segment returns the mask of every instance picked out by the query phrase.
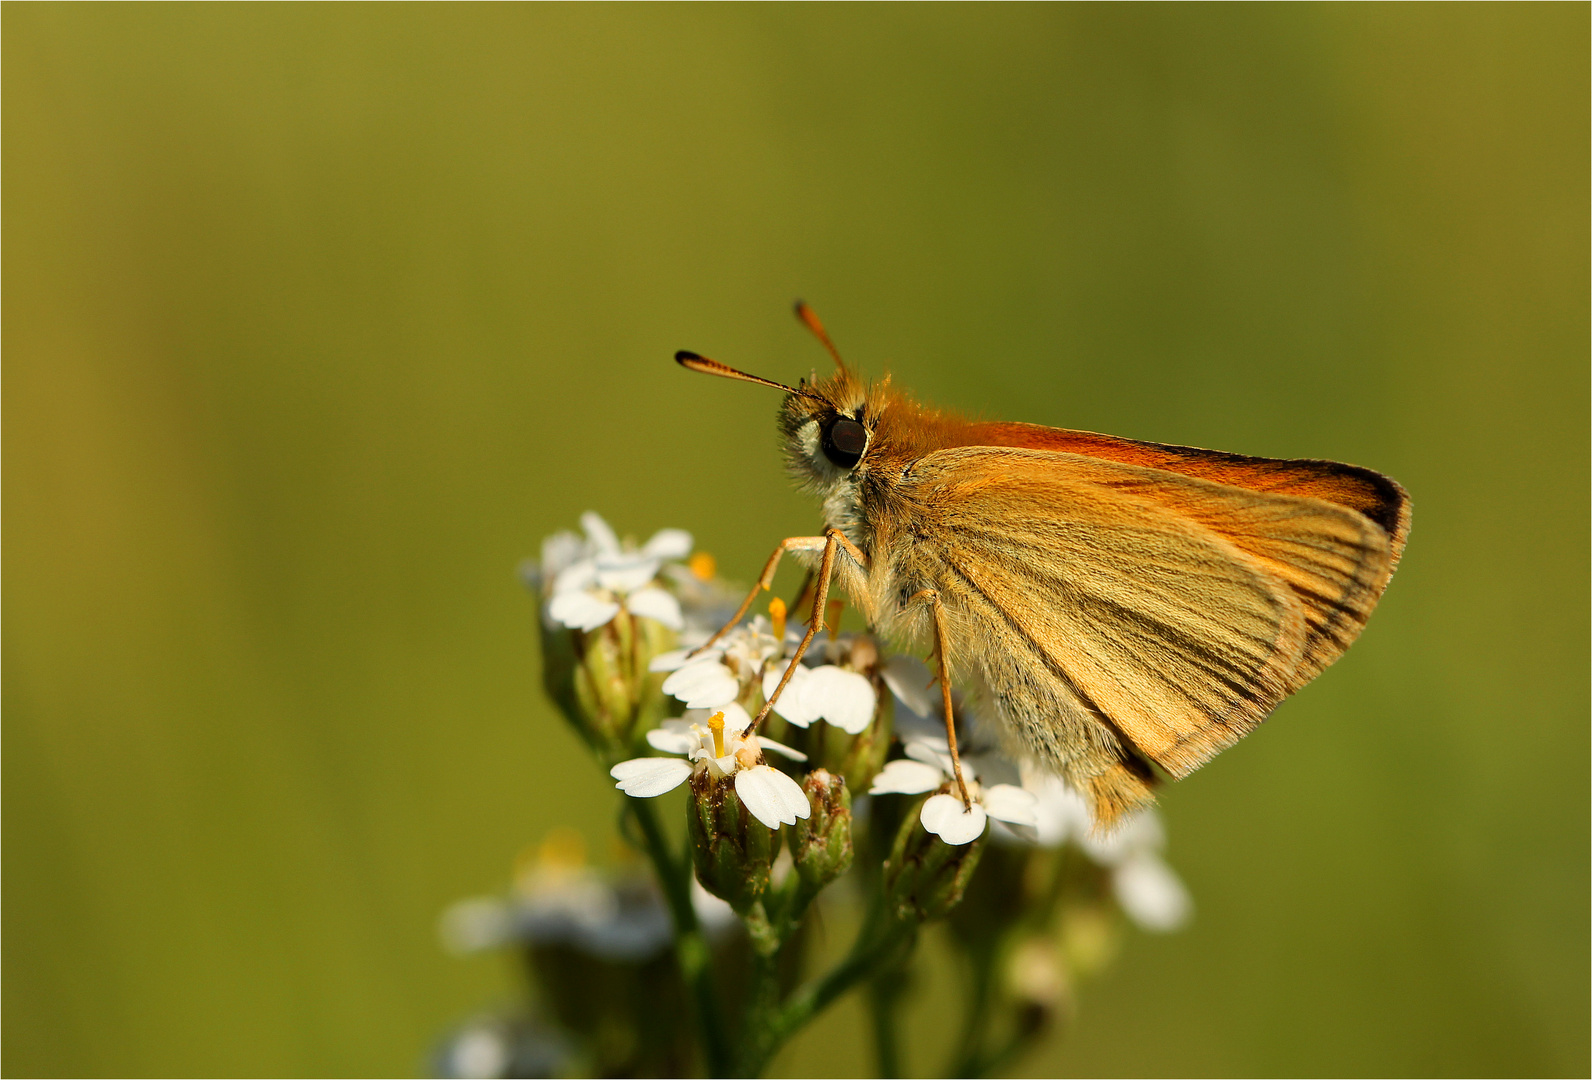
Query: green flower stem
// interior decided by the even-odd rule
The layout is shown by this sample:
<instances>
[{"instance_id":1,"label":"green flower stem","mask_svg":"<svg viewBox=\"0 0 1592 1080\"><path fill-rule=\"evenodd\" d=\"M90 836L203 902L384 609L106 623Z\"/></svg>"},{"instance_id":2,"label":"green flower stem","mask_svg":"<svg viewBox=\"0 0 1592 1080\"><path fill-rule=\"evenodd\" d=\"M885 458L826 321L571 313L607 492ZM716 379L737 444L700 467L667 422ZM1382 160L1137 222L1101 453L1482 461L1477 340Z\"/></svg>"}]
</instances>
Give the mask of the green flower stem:
<instances>
[{"instance_id":1,"label":"green flower stem","mask_svg":"<svg viewBox=\"0 0 1592 1080\"><path fill-rule=\"evenodd\" d=\"M692 899L690 860L678 860L671 853L668 841L649 800L627 799L628 808L640 826L648 853L663 890L675 926L675 949L683 981L691 993L708 1075L719 1077L730 1075L730 1056L713 976L710 951L697 919Z\"/></svg>"},{"instance_id":2,"label":"green flower stem","mask_svg":"<svg viewBox=\"0 0 1592 1080\"><path fill-rule=\"evenodd\" d=\"M954 1058L955 1063L946 1076L973 1077L984 1075L981 1064L984 1060L983 1045L990 1020L995 963L997 951L992 942L968 949L972 970L971 985L960 1046Z\"/></svg>"},{"instance_id":3,"label":"green flower stem","mask_svg":"<svg viewBox=\"0 0 1592 1080\"><path fill-rule=\"evenodd\" d=\"M952 1075L972 1078L1005 1075L1016 1062L1039 1038L1045 1029L1019 1028L994 1049L969 1059L960 1066L961 1070Z\"/></svg>"},{"instance_id":4,"label":"green flower stem","mask_svg":"<svg viewBox=\"0 0 1592 1080\"><path fill-rule=\"evenodd\" d=\"M775 1053L788 1039L826 1007L861 981L875 974L915 937L916 925L902 922L888 916L879 908L875 908L861 930L847 958L826 974L796 990L781 1008L771 1016L767 1024L753 1030L741 1064L740 1075L752 1077L761 1075Z\"/></svg>"},{"instance_id":5,"label":"green flower stem","mask_svg":"<svg viewBox=\"0 0 1592 1080\"><path fill-rule=\"evenodd\" d=\"M788 935L788 927L780 920L770 921L763 902L754 904L743 920L751 940L752 950L750 980L742 1029L755 1040L757 1032L764 1030L779 1007L779 959Z\"/></svg>"},{"instance_id":6,"label":"green flower stem","mask_svg":"<svg viewBox=\"0 0 1592 1080\"><path fill-rule=\"evenodd\" d=\"M902 1075L898 1026L898 1007L903 985L901 979L902 973L899 968L891 967L871 978L869 989L869 999L876 1055L877 1075L886 1080L892 1080Z\"/></svg>"}]
</instances>

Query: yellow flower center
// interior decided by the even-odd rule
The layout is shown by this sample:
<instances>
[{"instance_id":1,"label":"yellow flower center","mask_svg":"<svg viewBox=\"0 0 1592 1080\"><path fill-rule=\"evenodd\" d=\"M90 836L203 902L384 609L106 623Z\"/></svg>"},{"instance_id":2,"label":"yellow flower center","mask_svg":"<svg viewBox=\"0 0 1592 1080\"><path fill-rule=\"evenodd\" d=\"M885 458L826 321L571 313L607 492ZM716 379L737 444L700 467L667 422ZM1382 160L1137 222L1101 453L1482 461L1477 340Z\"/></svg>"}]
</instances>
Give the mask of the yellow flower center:
<instances>
[{"instance_id":1,"label":"yellow flower center","mask_svg":"<svg viewBox=\"0 0 1592 1080\"><path fill-rule=\"evenodd\" d=\"M698 580L705 582L710 580L716 575L716 561L713 555L700 551L693 554L689 560L688 565L691 572Z\"/></svg>"},{"instance_id":2,"label":"yellow flower center","mask_svg":"<svg viewBox=\"0 0 1592 1080\"><path fill-rule=\"evenodd\" d=\"M777 641L783 642L785 637L787 618L787 607L784 601L778 597L773 597L769 603L769 613L773 628L773 635Z\"/></svg>"},{"instance_id":3,"label":"yellow flower center","mask_svg":"<svg viewBox=\"0 0 1592 1080\"><path fill-rule=\"evenodd\" d=\"M725 725L724 715L722 711L714 714L709 720L708 725L714 741L714 754L716 758L724 756L725 750L723 734Z\"/></svg>"}]
</instances>

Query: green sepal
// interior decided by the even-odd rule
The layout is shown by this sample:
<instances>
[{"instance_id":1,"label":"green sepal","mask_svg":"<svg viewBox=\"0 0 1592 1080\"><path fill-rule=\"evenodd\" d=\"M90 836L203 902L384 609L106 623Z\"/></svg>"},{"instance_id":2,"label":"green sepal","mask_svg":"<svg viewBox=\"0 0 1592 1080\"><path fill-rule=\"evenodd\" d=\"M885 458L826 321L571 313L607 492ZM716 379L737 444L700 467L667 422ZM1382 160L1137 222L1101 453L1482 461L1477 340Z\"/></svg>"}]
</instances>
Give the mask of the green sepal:
<instances>
[{"instance_id":1,"label":"green sepal","mask_svg":"<svg viewBox=\"0 0 1592 1080\"><path fill-rule=\"evenodd\" d=\"M914 804L903 820L884 868L883 882L888 909L895 918L905 921L923 921L944 917L960 902L976 869L988 837L988 831L968 844L949 845L922 827L920 817L925 798Z\"/></svg>"},{"instance_id":2,"label":"green sepal","mask_svg":"<svg viewBox=\"0 0 1592 1080\"><path fill-rule=\"evenodd\" d=\"M738 914L746 915L768 890L770 868L779 848L779 833L758 821L741 802L730 778L715 779L707 768L700 769L690 778L692 796L687 805L688 825L694 867L703 888L729 903Z\"/></svg>"}]
</instances>

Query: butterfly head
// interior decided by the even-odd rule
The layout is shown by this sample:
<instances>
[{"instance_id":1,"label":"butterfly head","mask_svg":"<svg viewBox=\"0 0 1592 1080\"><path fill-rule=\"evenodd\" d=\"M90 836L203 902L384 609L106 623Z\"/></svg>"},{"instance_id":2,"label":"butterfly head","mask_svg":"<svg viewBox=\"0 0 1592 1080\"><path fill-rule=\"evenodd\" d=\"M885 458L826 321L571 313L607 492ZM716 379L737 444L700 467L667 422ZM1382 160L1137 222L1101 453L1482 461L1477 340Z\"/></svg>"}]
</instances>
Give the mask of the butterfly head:
<instances>
[{"instance_id":1,"label":"butterfly head","mask_svg":"<svg viewBox=\"0 0 1592 1080\"><path fill-rule=\"evenodd\" d=\"M746 373L688 351L676 353L676 361L690 369L773 387L787 394L777 419L789 469L799 484L821 497L834 518L839 505L854 505L856 487L877 455L875 438L888 403L897 399L889 390L889 377L872 385L862 380L841 358L818 319L806 305L798 301L795 315L813 332L833 358L837 369L826 377L811 376L792 387Z\"/></svg>"},{"instance_id":2,"label":"butterfly head","mask_svg":"<svg viewBox=\"0 0 1592 1080\"><path fill-rule=\"evenodd\" d=\"M852 486L865 470L882 412L882 399L850 371L843 369L826 378L803 379L787 396L779 413L779 428L789 469L802 485L825 497L837 489Z\"/></svg>"}]
</instances>

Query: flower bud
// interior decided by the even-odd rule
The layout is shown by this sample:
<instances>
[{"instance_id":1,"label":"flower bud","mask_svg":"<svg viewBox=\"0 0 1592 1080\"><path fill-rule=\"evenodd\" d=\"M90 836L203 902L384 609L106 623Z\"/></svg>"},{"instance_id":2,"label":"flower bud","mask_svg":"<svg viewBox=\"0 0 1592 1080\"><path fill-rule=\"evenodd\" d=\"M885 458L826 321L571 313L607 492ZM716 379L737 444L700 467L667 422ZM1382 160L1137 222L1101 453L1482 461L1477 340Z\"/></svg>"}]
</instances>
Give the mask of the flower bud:
<instances>
[{"instance_id":1,"label":"flower bud","mask_svg":"<svg viewBox=\"0 0 1592 1080\"><path fill-rule=\"evenodd\" d=\"M778 852L779 834L758 821L742 803L730 778L715 778L709 768L699 768L691 777L692 798L688 802L687 812L694 867L699 881L707 891L729 903L736 912L744 915L761 899L768 887L771 864Z\"/></svg>"},{"instance_id":2,"label":"flower bud","mask_svg":"<svg viewBox=\"0 0 1592 1080\"><path fill-rule=\"evenodd\" d=\"M977 866L988 838L988 830L970 843L950 845L925 830L920 823L922 802L918 802L905 816L884 869L884 884L889 908L896 918L905 921L921 921L943 917L960 902Z\"/></svg>"},{"instance_id":3,"label":"flower bud","mask_svg":"<svg viewBox=\"0 0 1592 1080\"><path fill-rule=\"evenodd\" d=\"M621 611L608 623L589 631L544 622L542 637L544 663L543 684L571 724L592 747L610 758L625 757L634 747L637 737L656 725L663 713L666 700L660 688L667 674L648 671L652 658L675 647L676 634L662 623Z\"/></svg>"},{"instance_id":4,"label":"flower bud","mask_svg":"<svg viewBox=\"0 0 1592 1080\"><path fill-rule=\"evenodd\" d=\"M1080 978L1091 978L1110 965L1121 946L1124 926L1120 916L1103 903L1084 903L1075 905L1064 905L1061 911L1059 946L1067 968Z\"/></svg>"},{"instance_id":5,"label":"flower bud","mask_svg":"<svg viewBox=\"0 0 1592 1080\"><path fill-rule=\"evenodd\" d=\"M1027 1035L1037 1035L1052 1023L1057 1016L1069 1012L1072 1004L1072 994L1067 971L1055 942L1047 935L1039 934L1028 937L1009 950L1002 966L1003 995L1014 1007L1017 1029Z\"/></svg>"},{"instance_id":6,"label":"flower bud","mask_svg":"<svg viewBox=\"0 0 1592 1080\"><path fill-rule=\"evenodd\" d=\"M798 885L795 907L800 911L826 886L850 868L853 858L851 800L845 778L819 768L807 776L802 786L812 806L811 817L796 820L790 843Z\"/></svg>"}]
</instances>

